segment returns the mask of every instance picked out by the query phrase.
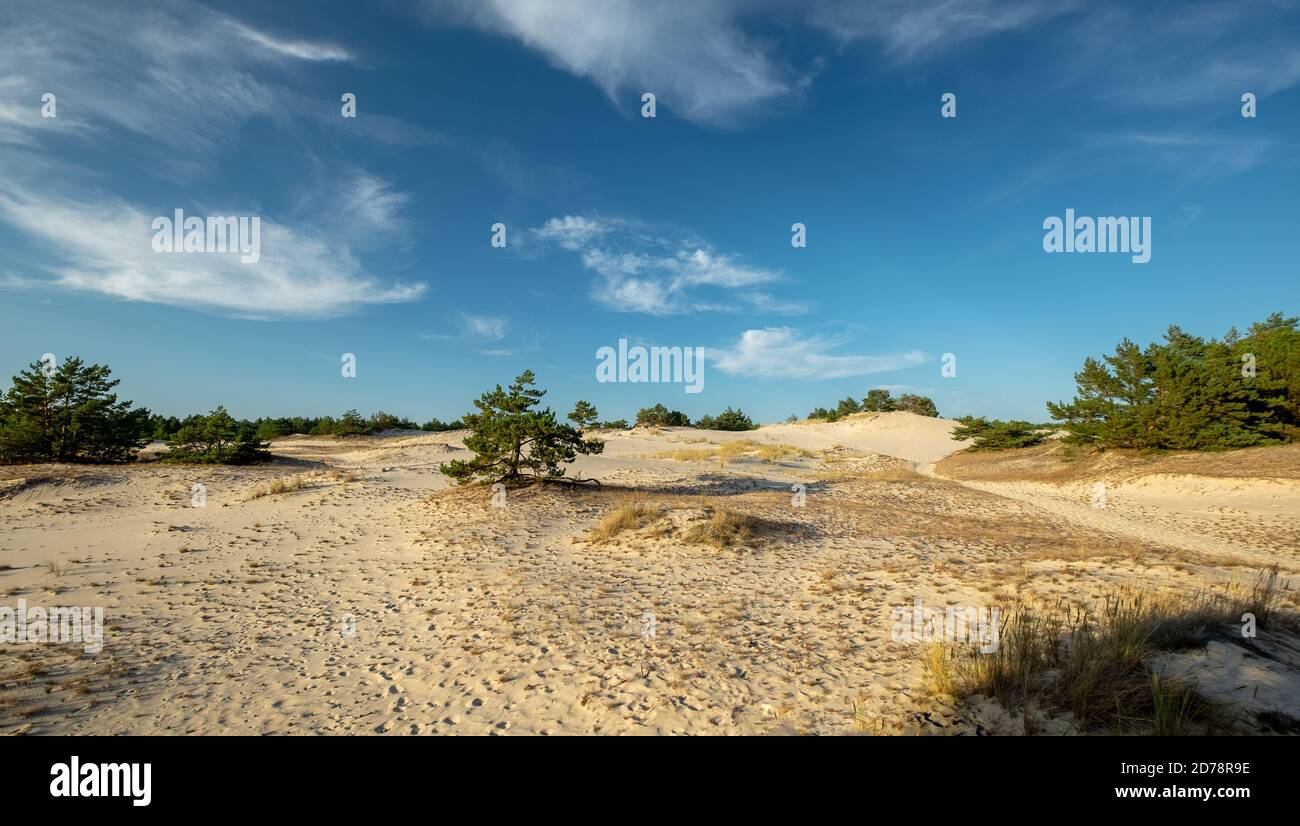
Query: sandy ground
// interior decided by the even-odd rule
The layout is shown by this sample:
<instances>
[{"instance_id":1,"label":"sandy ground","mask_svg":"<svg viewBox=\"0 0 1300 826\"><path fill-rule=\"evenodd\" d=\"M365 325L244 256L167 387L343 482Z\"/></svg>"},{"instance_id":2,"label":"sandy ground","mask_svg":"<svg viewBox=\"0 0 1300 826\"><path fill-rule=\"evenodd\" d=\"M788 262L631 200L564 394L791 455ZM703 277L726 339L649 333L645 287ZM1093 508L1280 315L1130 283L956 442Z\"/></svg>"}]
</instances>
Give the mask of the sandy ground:
<instances>
[{"instance_id":1,"label":"sandy ground","mask_svg":"<svg viewBox=\"0 0 1300 826\"><path fill-rule=\"evenodd\" d=\"M1026 596L1088 600L1118 585L1192 591L1216 583L1251 580L1261 566L1277 563L1286 577L1300 574L1300 473L1255 477L1180 472L1074 478L1063 482L988 478L943 458L957 449L947 421L890 413L838 423L778 425L739 435L674 428L608 434L605 454L581 459L570 471L603 485L512 489L498 508L488 487L454 488L438 473L438 463L464 454L457 433L347 439L292 437L274 444L275 463L251 468L38 466L0 468L0 605L103 606L106 642L98 655L72 645L0 645L0 732L39 734L269 733L536 734L1015 732L1015 721L927 697L917 643L891 639L897 606L985 606ZM1227 692L1244 673L1267 690L1248 701L1285 710L1297 704L1294 669L1280 663L1240 662L1237 650L1203 653ZM751 517L762 530L742 547L721 549L688 541L689 531L721 506ZM593 541L590 530L628 500L654 503L662 515L605 542ZM302 488L255 497L259 484L297 476ZM738 440L750 440L726 460L702 455ZM1091 506L1096 481L1107 483L1106 509ZM759 446L799 448L765 461ZM193 485L203 485L207 500L196 508Z\"/></svg>"}]
</instances>

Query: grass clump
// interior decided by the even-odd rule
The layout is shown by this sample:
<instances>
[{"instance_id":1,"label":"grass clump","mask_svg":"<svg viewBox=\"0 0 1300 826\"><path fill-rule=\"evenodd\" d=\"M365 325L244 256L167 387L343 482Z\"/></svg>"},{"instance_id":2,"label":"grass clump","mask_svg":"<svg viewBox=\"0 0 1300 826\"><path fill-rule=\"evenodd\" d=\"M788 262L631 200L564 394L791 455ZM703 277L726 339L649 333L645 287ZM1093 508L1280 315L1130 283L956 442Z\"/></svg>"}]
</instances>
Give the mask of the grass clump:
<instances>
[{"instance_id":1,"label":"grass clump","mask_svg":"<svg viewBox=\"0 0 1300 826\"><path fill-rule=\"evenodd\" d=\"M288 493L315 486L316 483L327 479L336 481L344 484L355 481L361 478L360 474L336 468L326 472L311 472L276 478L258 485L253 489L248 498L252 500L274 495Z\"/></svg>"},{"instance_id":2,"label":"grass clump","mask_svg":"<svg viewBox=\"0 0 1300 826\"><path fill-rule=\"evenodd\" d=\"M1213 730L1223 722L1224 711L1198 695L1193 685L1152 672L1148 662L1156 653L1201 647L1229 626L1240 625L1244 614L1253 614L1258 626L1280 620L1277 567L1262 572L1252 588L1230 587L1219 591L1167 597L1128 589L1106 596L1096 609L1076 608L1060 602L1051 607L1022 603L1003 613L999 626L999 645L993 653L981 653L975 644L938 643L927 649L924 660L927 682L933 693L992 697L1009 709L1034 707L1069 712L1080 730L1188 734Z\"/></svg>"},{"instance_id":3,"label":"grass clump","mask_svg":"<svg viewBox=\"0 0 1300 826\"><path fill-rule=\"evenodd\" d=\"M720 549L728 549L748 545L759 531L761 523L757 518L738 512L706 505L707 518L693 525L684 532L683 537L687 542L711 546Z\"/></svg>"},{"instance_id":4,"label":"grass clump","mask_svg":"<svg viewBox=\"0 0 1300 826\"><path fill-rule=\"evenodd\" d=\"M662 511L658 505L642 500L633 500L623 504L604 517L598 525L590 531L592 541L599 543L606 542L626 530L641 528L660 516Z\"/></svg>"},{"instance_id":5,"label":"grass clump","mask_svg":"<svg viewBox=\"0 0 1300 826\"><path fill-rule=\"evenodd\" d=\"M717 460L723 466L744 456L752 454L762 461L773 462L792 457L811 457L817 455L810 451L790 445L782 444L759 443L748 439L742 439L701 448L679 448L653 454L651 458L670 459L681 462Z\"/></svg>"}]
</instances>

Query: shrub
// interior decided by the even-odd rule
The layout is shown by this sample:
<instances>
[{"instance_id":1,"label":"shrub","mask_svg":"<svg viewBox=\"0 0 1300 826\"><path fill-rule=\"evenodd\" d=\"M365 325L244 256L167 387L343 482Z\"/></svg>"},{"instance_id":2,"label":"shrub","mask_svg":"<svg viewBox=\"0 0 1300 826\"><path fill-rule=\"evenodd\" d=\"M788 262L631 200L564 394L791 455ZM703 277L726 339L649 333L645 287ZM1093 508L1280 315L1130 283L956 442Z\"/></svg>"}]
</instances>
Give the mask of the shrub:
<instances>
[{"instance_id":1,"label":"shrub","mask_svg":"<svg viewBox=\"0 0 1300 826\"><path fill-rule=\"evenodd\" d=\"M1027 447L1041 444L1047 438L1047 430L1041 426L1018 420L1008 421L988 420L983 417L964 416L956 420L961 423L952 430L951 438L955 440L975 439L970 450L996 450Z\"/></svg>"},{"instance_id":2,"label":"shrub","mask_svg":"<svg viewBox=\"0 0 1300 826\"><path fill-rule=\"evenodd\" d=\"M219 406L208 415L195 417L184 425L170 440L168 452L160 461L206 464L242 465L269 458L268 446L257 438L256 429L252 422L237 422L223 407Z\"/></svg>"},{"instance_id":3,"label":"shrub","mask_svg":"<svg viewBox=\"0 0 1300 826\"><path fill-rule=\"evenodd\" d=\"M757 425L741 411L729 407L716 417L705 416L698 420L696 426L701 429L724 431L745 431L757 429Z\"/></svg>"},{"instance_id":4,"label":"shrub","mask_svg":"<svg viewBox=\"0 0 1300 826\"><path fill-rule=\"evenodd\" d=\"M904 394L897 398L895 409L927 417L938 417L939 413L936 405L930 398L913 394Z\"/></svg>"},{"instance_id":5,"label":"shrub","mask_svg":"<svg viewBox=\"0 0 1300 826\"><path fill-rule=\"evenodd\" d=\"M653 407L639 410L636 419L636 425L665 426L690 426L691 422L685 414L679 411L671 411L662 404L657 404Z\"/></svg>"},{"instance_id":6,"label":"shrub","mask_svg":"<svg viewBox=\"0 0 1300 826\"><path fill-rule=\"evenodd\" d=\"M458 419L449 423L444 423L436 417L420 426L420 429L429 432L443 432L464 429L465 425L464 422Z\"/></svg>"}]
</instances>

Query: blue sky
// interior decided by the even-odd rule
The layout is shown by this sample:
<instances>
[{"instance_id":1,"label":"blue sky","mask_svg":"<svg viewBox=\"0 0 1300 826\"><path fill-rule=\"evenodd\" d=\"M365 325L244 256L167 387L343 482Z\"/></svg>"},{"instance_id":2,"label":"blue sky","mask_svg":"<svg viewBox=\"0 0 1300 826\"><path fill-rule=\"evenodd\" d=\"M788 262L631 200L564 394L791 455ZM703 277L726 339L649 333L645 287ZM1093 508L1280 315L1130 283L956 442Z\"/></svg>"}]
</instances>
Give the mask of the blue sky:
<instances>
[{"instance_id":1,"label":"blue sky","mask_svg":"<svg viewBox=\"0 0 1300 826\"><path fill-rule=\"evenodd\" d=\"M0 13L0 372L6 377L47 352L110 364L126 398L168 415L226 406L239 417L387 410L419 420L460 416L480 391L531 367L561 413L584 397L613 419L659 401L695 416L735 405L768 422L880 386L932 396L942 412L1045 420L1044 400L1068 398L1083 358L1109 351L1122 337L1152 341L1172 322L1207 337L1300 306L1295 193L1300 192L1300 4L1293 2L1150 3L914 0L876 3L678 2L384 2L106 4L9 0ZM595 351L623 337L634 343L707 348L704 392L686 395L681 384L597 384ZM236 253L156 254L150 222L179 208L189 215L260 216L262 260L242 265ZM1150 216L1152 260L1134 265L1127 254L1045 254L1042 223L1070 208L1089 216ZM957 94L957 118L940 118L942 93ZM507 224L507 248L491 247L491 225ZM341 117L342 93L357 95L357 118ZM807 225L807 247L790 246L792 223ZM1244 92L1257 95L1258 117L1240 116ZM641 95L656 94L657 117L641 118ZM342 354L356 354L357 378L341 376ZM957 376L940 376L942 354L956 355ZM42 117L43 94L55 94L56 117Z\"/></svg>"}]
</instances>

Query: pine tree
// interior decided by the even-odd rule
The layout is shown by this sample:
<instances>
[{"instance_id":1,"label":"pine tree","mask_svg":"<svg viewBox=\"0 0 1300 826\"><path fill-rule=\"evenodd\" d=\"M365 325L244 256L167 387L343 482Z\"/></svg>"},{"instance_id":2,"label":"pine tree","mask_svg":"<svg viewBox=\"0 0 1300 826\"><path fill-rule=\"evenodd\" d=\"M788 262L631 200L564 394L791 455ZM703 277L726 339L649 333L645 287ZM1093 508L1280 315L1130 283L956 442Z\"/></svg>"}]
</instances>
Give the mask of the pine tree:
<instances>
[{"instance_id":1,"label":"pine tree","mask_svg":"<svg viewBox=\"0 0 1300 826\"><path fill-rule=\"evenodd\" d=\"M599 420L599 415L596 408L588 402L584 400L579 400L575 405L573 411L568 414L567 419L575 424L579 430L585 430L592 429Z\"/></svg>"},{"instance_id":2,"label":"pine tree","mask_svg":"<svg viewBox=\"0 0 1300 826\"><path fill-rule=\"evenodd\" d=\"M866 412L891 412L897 409L895 401L892 397L889 390L881 388L869 390L860 408Z\"/></svg>"},{"instance_id":3,"label":"pine tree","mask_svg":"<svg viewBox=\"0 0 1300 826\"><path fill-rule=\"evenodd\" d=\"M365 418L361 416L357 410L349 409L336 423L334 429L334 435L345 436L363 435L370 432L369 424Z\"/></svg>"},{"instance_id":4,"label":"pine tree","mask_svg":"<svg viewBox=\"0 0 1300 826\"><path fill-rule=\"evenodd\" d=\"M564 476L565 470L559 465L570 463L580 454L597 454L603 451L604 442L594 439L584 439L580 431L559 421L550 409L536 409L546 391L535 388L535 377L531 370L524 370L505 391L498 385L473 403L479 412L467 414L463 420L471 432L464 440L465 447L476 455L469 460L455 460L441 465L441 472L462 484L478 481L518 482L526 478L557 480Z\"/></svg>"},{"instance_id":5,"label":"pine tree","mask_svg":"<svg viewBox=\"0 0 1300 826\"><path fill-rule=\"evenodd\" d=\"M929 417L938 417L939 413L936 405L930 398L914 394L902 394L897 400L895 405L897 410L909 412L917 415Z\"/></svg>"},{"instance_id":6,"label":"pine tree","mask_svg":"<svg viewBox=\"0 0 1300 826\"><path fill-rule=\"evenodd\" d=\"M12 385L0 400L0 462L82 462L115 463L131 461L147 439L149 428L149 411L133 408L131 401L119 401L112 390L119 382L109 378L111 370L105 365L86 365L80 358L69 357L53 372L37 361L12 379Z\"/></svg>"},{"instance_id":7,"label":"pine tree","mask_svg":"<svg viewBox=\"0 0 1300 826\"><path fill-rule=\"evenodd\" d=\"M1171 325L1162 341L1143 348L1126 339L1104 360L1086 359L1084 369L1075 375L1078 393L1071 402L1047 403L1053 418L1066 424L1071 442L1096 446L1147 449L1225 449L1300 439L1300 320L1275 313L1264 323L1252 325L1244 338L1231 329L1222 341L1201 339Z\"/></svg>"}]
</instances>

